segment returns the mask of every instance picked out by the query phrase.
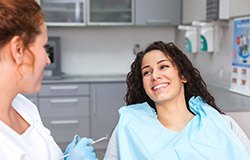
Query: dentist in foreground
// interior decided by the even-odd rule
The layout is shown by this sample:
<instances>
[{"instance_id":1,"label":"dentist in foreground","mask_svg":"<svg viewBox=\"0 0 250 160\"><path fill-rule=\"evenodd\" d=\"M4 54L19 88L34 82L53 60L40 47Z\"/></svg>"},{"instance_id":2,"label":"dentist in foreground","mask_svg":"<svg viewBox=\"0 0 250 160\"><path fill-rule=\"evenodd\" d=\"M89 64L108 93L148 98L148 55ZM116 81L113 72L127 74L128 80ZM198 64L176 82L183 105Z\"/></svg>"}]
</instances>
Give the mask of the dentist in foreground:
<instances>
[{"instance_id":1,"label":"dentist in foreground","mask_svg":"<svg viewBox=\"0 0 250 160\"><path fill-rule=\"evenodd\" d=\"M94 160L96 157L92 145L93 141L91 139L81 138L76 136L66 149L65 153L63 154L51 135L49 130L45 128L41 120L37 107L22 95L20 94L27 94L36 93L40 91L44 66L51 64L46 52L45 47L47 40L47 29L44 20L44 16L40 7L35 0L0 0L0 74L0 145L0 160L56 160L63 159L64 155L68 155L64 160Z\"/></svg>"}]
</instances>

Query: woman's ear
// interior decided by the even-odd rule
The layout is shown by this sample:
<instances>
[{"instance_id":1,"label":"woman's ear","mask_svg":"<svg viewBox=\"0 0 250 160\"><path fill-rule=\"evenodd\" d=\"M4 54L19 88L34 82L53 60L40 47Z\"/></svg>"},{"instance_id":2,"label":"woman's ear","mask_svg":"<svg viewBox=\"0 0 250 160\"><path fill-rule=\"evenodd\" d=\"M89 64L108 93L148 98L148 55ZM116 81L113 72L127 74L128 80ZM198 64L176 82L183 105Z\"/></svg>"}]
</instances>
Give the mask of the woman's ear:
<instances>
[{"instance_id":1,"label":"woman's ear","mask_svg":"<svg viewBox=\"0 0 250 160\"><path fill-rule=\"evenodd\" d=\"M24 57L24 48L22 40L20 37L21 36L15 36L11 39L10 43L11 55L15 63L19 65L23 63Z\"/></svg>"},{"instance_id":2,"label":"woman's ear","mask_svg":"<svg viewBox=\"0 0 250 160\"><path fill-rule=\"evenodd\" d=\"M181 78L183 83L187 83L187 80L186 79L182 74Z\"/></svg>"}]
</instances>

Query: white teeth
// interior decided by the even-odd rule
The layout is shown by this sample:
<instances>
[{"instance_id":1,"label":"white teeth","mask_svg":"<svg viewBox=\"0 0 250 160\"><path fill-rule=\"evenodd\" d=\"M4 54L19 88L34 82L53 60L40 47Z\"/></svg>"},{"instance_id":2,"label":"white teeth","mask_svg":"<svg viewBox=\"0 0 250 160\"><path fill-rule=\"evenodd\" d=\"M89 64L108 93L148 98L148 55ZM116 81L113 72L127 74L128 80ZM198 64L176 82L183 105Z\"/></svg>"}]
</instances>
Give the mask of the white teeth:
<instances>
[{"instance_id":1,"label":"white teeth","mask_svg":"<svg viewBox=\"0 0 250 160\"><path fill-rule=\"evenodd\" d=\"M154 90L159 89L159 88L167 86L167 84L160 84L158 85L153 87Z\"/></svg>"}]
</instances>

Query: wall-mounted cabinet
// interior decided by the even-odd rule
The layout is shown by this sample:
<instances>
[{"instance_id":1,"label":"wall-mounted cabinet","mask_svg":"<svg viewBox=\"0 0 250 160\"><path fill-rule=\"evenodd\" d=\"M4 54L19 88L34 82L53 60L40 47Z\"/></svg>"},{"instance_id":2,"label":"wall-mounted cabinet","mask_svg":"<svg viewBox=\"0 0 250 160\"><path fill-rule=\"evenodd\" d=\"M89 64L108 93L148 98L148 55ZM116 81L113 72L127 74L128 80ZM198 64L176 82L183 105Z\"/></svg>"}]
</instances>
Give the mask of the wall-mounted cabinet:
<instances>
[{"instance_id":1,"label":"wall-mounted cabinet","mask_svg":"<svg viewBox=\"0 0 250 160\"><path fill-rule=\"evenodd\" d=\"M134 0L89 0L88 3L88 13L87 11L88 17L88 25L132 25L133 21Z\"/></svg>"},{"instance_id":2,"label":"wall-mounted cabinet","mask_svg":"<svg viewBox=\"0 0 250 160\"><path fill-rule=\"evenodd\" d=\"M40 4L44 11L46 21L49 26L56 26L60 25L67 26L85 26L86 24L86 1L84 0L40 0Z\"/></svg>"},{"instance_id":3,"label":"wall-mounted cabinet","mask_svg":"<svg viewBox=\"0 0 250 160\"><path fill-rule=\"evenodd\" d=\"M250 6L250 1L248 0L231 0L227 3L229 3L229 14L230 18L235 17L245 16L249 16L250 15L249 4Z\"/></svg>"},{"instance_id":4,"label":"wall-mounted cabinet","mask_svg":"<svg viewBox=\"0 0 250 160\"><path fill-rule=\"evenodd\" d=\"M193 22L194 21L205 21L206 19L206 0L192 0L186 1L188 0L183 0L182 11L182 23L185 24L189 24Z\"/></svg>"},{"instance_id":5,"label":"wall-mounted cabinet","mask_svg":"<svg viewBox=\"0 0 250 160\"><path fill-rule=\"evenodd\" d=\"M107 26L113 26L122 25L126 26L131 25L141 26L154 25L160 26L173 25L179 25L181 17L181 0L141 0L37 0L40 4L44 11L46 20L48 26L80 26L91 25L100 26L98 25Z\"/></svg>"},{"instance_id":6,"label":"wall-mounted cabinet","mask_svg":"<svg viewBox=\"0 0 250 160\"><path fill-rule=\"evenodd\" d=\"M136 0L136 4L135 15L136 19L135 21L135 25L143 25L141 26L150 25L161 25L159 26L166 25L178 25L180 24L181 16L181 0Z\"/></svg>"},{"instance_id":7,"label":"wall-mounted cabinet","mask_svg":"<svg viewBox=\"0 0 250 160\"><path fill-rule=\"evenodd\" d=\"M45 15L46 22L48 26L75 26L98 25L104 25L108 26L119 25L134 25L134 0L101 0L103 1L95 0L41 0L37 2L39 2L44 11Z\"/></svg>"},{"instance_id":8,"label":"wall-mounted cabinet","mask_svg":"<svg viewBox=\"0 0 250 160\"><path fill-rule=\"evenodd\" d=\"M210 18L208 17L207 16L207 7L212 7L213 9L211 10L217 10L216 7L218 7L218 15L217 15L219 20L227 20L231 18L233 18L245 16L249 16L250 12L249 8L250 2L249 0L219 0L218 6L214 4L207 6L207 0L191 0L187 1L183 0L182 11L182 23L185 24L189 24L193 22L194 21L205 21ZM215 1L210 1L213 2Z\"/></svg>"}]
</instances>

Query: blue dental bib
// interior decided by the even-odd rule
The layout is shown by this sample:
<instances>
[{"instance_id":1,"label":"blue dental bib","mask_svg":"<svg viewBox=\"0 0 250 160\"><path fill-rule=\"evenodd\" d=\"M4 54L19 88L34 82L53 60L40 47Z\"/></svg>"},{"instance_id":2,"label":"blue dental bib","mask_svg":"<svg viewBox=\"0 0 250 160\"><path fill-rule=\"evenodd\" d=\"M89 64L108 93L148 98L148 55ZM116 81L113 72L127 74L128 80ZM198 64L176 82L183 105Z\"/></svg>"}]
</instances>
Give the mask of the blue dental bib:
<instances>
[{"instance_id":1,"label":"blue dental bib","mask_svg":"<svg viewBox=\"0 0 250 160\"><path fill-rule=\"evenodd\" d=\"M201 97L192 97L189 101L189 107L196 116L191 120L181 132L175 132L164 127L158 120L155 112L146 102L144 103L123 107L119 110L120 118L117 127L117 134L119 154L119 159L122 160L250 160L250 156L238 138L224 120L220 113L210 106L202 101Z\"/></svg>"}]
</instances>

